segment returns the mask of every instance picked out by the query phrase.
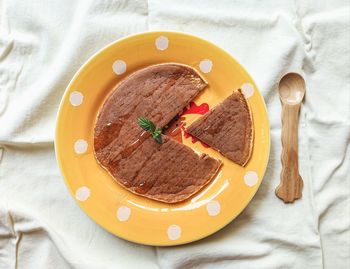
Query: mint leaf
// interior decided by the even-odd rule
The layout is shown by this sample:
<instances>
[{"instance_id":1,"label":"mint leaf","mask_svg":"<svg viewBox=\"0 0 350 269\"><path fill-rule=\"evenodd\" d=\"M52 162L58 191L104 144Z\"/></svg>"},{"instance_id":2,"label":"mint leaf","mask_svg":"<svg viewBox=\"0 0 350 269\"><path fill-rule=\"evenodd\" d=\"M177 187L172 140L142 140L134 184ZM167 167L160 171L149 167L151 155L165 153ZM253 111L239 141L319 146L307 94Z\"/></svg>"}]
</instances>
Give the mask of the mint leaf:
<instances>
[{"instance_id":1,"label":"mint leaf","mask_svg":"<svg viewBox=\"0 0 350 269\"><path fill-rule=\"evenodd\" d=\"M157 143L161 144L162 142L162 138L161 133L162 135L162 129L160 128L156 128L156 130L152 133L152 137L156 140Z\"/></svg>"},{"instance_id":2,"label":"mint leaf","mask_svg":"<svg viewBox=\"0 0 350 269\"><path fill-rule=\"evenodd\" d=\"M149 132L151 135L153 139L155 139L156 142L160 144L162 143L162 129L158 127L156 128L155 124L153 122L148 119L141 117L139 118L138 119L138 123L140 127L144 130Z\"/></svg>"},{"instance_id":3,"label":"mint leaf","mask_svg":"<svg viewBox=\"0 0 350 269\"><path fill-rule=\"evenodd\" d=\"M138 123L140 127L146 131L152 132L151 133L155 131L156 128L153 122L145 118L141 117L139 118L138 119Z\"/></svg>"},{"instance_id":4,"label":"mint leaf","mask_svg":"<svg viewBox=\"0 0 350 269\"><path fill-rule=\"evenodd\" d=\"M158 144L162 144L162 138L161 134L154 134L153 132L152 136L154 139Z\"/></svg>"},{"instance_id":5,"label":"mint leaf","mask_svg":"<svg viewBox=\"0 0 350 269\"><path fill-rule=\"evenodd\" d=\"M162 129L157 127L153 133L155 135L160 135L162 133Z\"/></svg>"}]
</instances>

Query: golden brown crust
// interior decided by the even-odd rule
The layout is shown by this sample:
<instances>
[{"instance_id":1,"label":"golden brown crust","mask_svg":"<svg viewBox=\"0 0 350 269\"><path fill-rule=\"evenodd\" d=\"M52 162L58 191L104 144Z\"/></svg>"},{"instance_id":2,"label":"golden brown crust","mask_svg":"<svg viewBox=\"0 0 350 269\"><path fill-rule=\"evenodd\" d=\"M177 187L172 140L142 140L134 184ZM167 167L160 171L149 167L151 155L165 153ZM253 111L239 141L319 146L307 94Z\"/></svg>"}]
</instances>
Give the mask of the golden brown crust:
<instances>
[{"instance_id":1,"label":"golden brown crust","mask_svg":"<svg viewBox=\"0 0 350 269\"><path fill-rule=\"evenodd\" d=\"M253 151L254 137L254 126L252 114L251 110L250 105L247 101L244 95L244 93L242 93L241 89L238 89L238 90L241 94L245 104L247 107L247 112L248 110L250 120L248 125L250 130L246 133L246 140L249 141L247 151L248 152L246 155L245 162L241 165L244 167L249 161L251 157Z\"/></svg>"}]
</instances>

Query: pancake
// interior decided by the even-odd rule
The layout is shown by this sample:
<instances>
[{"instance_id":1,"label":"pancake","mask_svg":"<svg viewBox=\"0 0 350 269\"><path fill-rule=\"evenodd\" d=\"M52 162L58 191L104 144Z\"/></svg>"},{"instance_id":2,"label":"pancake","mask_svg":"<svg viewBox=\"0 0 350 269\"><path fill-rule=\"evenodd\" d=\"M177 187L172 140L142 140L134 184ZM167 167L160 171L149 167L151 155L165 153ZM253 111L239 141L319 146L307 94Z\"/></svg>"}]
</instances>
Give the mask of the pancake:
<instances>
[{"instance_id":1,"label":"pancake","mask_svg":"<svg viewBox=\"0 0 350 269\"><path fill-rule=\"evenodd\" d=\"M198 155L190 149L183 145L163 135L163 144L158 144L138 126L137 118L142 117L149 119L158 127L163 128L187 106L207 84L193 68L180 64L170 63L150 66L135 72L119 83L111 94L105 101L98 115L94 130L94 152L97 160L122 186L135 193L156 200L171 203L183 201L201 189L213 178L221 163L217 160L206 155Z\"/></svg>"},{"instance_id":2,"label":"pancake","mask_svg":"<svg viewBox=\"0 0 350 269\"><path fill-rule=\"evenodd\" d=\"M221 103L200 118L187 128L186 131L214 149L218 151L223 155L241 166L245 166L251 157L253 144L253 126L252 117L249 106L240 88Z\"/></svg>"}]
</instances>

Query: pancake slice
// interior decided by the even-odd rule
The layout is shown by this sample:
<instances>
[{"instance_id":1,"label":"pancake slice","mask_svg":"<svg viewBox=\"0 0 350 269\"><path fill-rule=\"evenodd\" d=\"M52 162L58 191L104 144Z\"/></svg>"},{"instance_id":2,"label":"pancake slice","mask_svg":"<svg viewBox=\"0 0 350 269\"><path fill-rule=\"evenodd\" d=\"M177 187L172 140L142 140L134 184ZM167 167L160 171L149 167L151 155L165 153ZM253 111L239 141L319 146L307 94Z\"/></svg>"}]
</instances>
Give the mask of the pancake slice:
<instances>
[{"instance_id":1,"label":"pancake slice","mask_svg":"<svg viewBox=\"0 0 350 269\"><path fill-rule=\"evenodd\" d=\"M187 128L186 131L219 152L223 155L239 165L244 166L248 163L252 153L253 141L253 126L252 117L249 106L243 94L240 89L238 89L221 103L200 118Z\"/></svg>"},{"instance_id":2,"label":"pancake slice","mask_svg":"<svg viewBox=\"0 0 350 269\"><path fill-rule=\"evenodd\" d=\"M139 195L152 199L168 203L173 203L180 202L187 199L196 193L209 183L215 176L221 165L220 161L210 157L205 154L199 155L190 148L166 136L162 137L163 143L159 144L152 138L148 134L142 140L137 148L128 155L120 156L114 160L111 160L106 166L111 175L130 191Z\"/></svg>"}]
</instances>

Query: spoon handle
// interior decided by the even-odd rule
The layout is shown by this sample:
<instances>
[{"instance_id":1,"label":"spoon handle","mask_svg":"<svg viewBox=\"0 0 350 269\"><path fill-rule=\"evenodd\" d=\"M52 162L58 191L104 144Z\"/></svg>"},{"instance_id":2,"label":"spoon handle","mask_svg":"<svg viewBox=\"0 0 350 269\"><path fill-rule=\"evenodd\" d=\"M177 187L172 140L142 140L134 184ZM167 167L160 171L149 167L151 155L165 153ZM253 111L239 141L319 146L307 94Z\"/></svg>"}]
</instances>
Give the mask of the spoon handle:
<instances>
[{"instance_id":1,"label":"spoon handle","mask_svg":"<svg viewBox=\"0 0 350 269\"><path fill-rule=\"evenodd\" d=\"M299 118L300 104L292 105L282 104L282 153L281 158L282 166L281 177L281 181L279 185L276 189L276 195L286 203L291 203L295 200L300 198L302 194L303 182L298 170L298 126Z\"/></svg>"}]
</instances>

